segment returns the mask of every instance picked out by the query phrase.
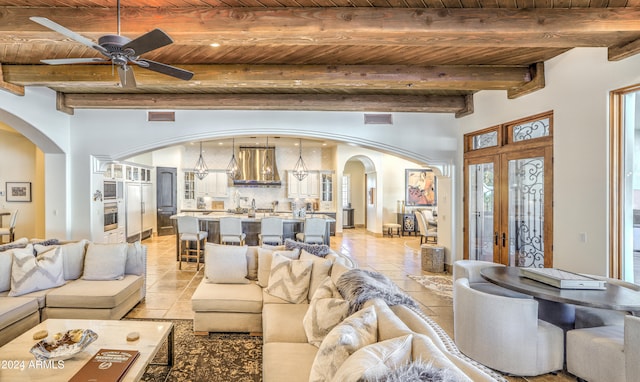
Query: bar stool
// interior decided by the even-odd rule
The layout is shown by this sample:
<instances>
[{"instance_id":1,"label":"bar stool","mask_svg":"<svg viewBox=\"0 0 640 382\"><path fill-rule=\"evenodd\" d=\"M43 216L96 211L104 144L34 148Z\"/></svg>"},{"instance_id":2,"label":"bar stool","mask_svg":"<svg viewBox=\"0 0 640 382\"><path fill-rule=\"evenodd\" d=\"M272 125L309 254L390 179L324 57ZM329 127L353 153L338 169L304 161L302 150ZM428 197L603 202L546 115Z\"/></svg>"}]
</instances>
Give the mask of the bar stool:
<instances>
[{"instance_id":1,"label":"bar stool","mask_svg":"<svg viewBox=\"0 0 640 382\"><path fill-rule=\"evenodd\" d=\"M244 245L246 234L242 232L242 222L240 218L232 217L222 217L219 222L220 228L219 227L220 237L220 243L223 244L229 243L232 244Z\"/></svg>"},{"instance_id":2,"label":"bar stool","mask_svg":"<svg viewBox=\"0 0 640 382\"><path fill-rule=\"evenodd\" d=\"M17 208L16 210L12 211L10 215L9 222L9 226L7 227L0 227L0 242L3 242L2 239L3 236L9 236L9 242L13 242L15 239L15 231L14 233L16 221L18 210Z\"/></svg>"},{"instance_id":3,"label":"bar stool","mask_svg":"<svg viewBox=\"0 0 640 382\"><path fill-rule=\"evenodd\" d=\"M261 245L265 243L275 245L281 245L283 242L283 219L276 217L268 217L261 220L261 233L259 234L260 244Z\"/></svg>"},{"instance_id":4,"label":"bar stool","mask_svg":"<svg viewBox=\"0 0 640 382\"><path fill-rule=\"evenodd\" d=\"M181 269L183 254L183 242L185 242L185 260L188 262L195 256L197 264L197 271L199 271L200 261L200 254L204 255L204 244L201 248L201 242L208 237L208 231L200 231L198 219L199 218L191 216L180 216L178 219L178 233L180 237L179 260L179 269ZM190 242L196 241L196 249L190 248Z\"/></svg>"},{"instance_id":5,"label":"bar stool","mask_svg":"<svg viewBox=\"0 0 640 382\"><path fill-rule=\"evenodd\" d=\"M304 224L304 233L296 233L296 240L301 241L308 244L324 244L325 242L326 228L327 224L325 219L319 218L306 218Z\"/></svg>"}]
</instances>

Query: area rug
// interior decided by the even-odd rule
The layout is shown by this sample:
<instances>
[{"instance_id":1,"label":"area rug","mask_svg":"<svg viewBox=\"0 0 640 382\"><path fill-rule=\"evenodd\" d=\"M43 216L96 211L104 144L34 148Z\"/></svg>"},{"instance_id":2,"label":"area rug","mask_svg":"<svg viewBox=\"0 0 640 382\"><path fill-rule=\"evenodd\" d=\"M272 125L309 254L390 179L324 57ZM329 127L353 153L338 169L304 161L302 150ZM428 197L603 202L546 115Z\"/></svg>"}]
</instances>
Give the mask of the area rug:
<instances>
[{"instance_id":1,"label":"area rug","mask_svg":"<svg viewBox=\"0 0 640 382\"><path fill-rule=\"evenodd\" d=\"M174 340L174 348L175 362L169 374L168 367L151 365L147 369L141 380L159 382L164 381L193 382L197 381L218 382L258 382L262 380L262 337L249 335L244 333L210 333L206 336L197 336L193 334L193 325L192 320L143 320L147 321L170 321L175 325ZM167 357L166 342L151 363L166 363Z\"/></svg>"},{"instance_id":2,"label":"area rug","mask_svg":"<svg viewBox=\"0 0 640 382\"><path fill-rule=\"evenodd\" d=\"M415 275L408 275L408 277L414 280L419 283L426 288L443 297L450 298L452 299L453 295L453 284L451 276L437 276Z\"/></svg>"}]
</instances>

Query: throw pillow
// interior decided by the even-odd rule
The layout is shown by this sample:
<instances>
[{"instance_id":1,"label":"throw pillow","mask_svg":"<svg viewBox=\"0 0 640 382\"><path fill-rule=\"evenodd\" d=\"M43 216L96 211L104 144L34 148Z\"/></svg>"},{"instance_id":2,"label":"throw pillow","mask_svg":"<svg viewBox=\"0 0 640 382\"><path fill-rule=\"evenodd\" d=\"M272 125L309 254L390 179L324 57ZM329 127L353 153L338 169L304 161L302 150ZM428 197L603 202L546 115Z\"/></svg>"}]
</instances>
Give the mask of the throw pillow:
<instances>
[{"instance_id":1,"label":"throw pillow","mask_svg":"<svg viewBox=\"0 0 640 382\"><path fill-rule=\"evenodd\" d=\"M127 256L125 266L125 274L139 275L144 275L145 271L145 265L143 257L143 253L144 251L140 242L141 241L135 241L137 242L128 245L127 252Z\"/></svg>"},{"instance_id":2,"label":"throw pillow","mask_svg":"<svg viewBox=\"0 0 640 382\"><path fill-rule=\"evenodd\" d=\"M421 361L415 361L400 366L396 368L390 368L383 374L372 376L366 376L358 380L358 382L398 382L421 381L430 382L428 381L439 382L458 382L462 381L459 379L447 369L441 369L434 366L430 363L426 363Z\"/></svg>"},{"instance_id":3,"label":"throw pillow","mask_svg":"<svg viewBox=\"0 0 640 382\"><path fill-rule=\"evenodd\" d=\"M258 285L264 288L268 286L271 269L271 265L272 259L274 254L277 253L291 259L298 260L301 252L298 249L290 251L281 250L275 251L267 249L262 248L258 248Z\"/></svg>"},{"instance_id":4,"label":"throw pillow","mask_svg":"<svg viewBox=\"0 0 640 382\"><path fill-rule=\"evenodd\" d=\"M332 252L329 246L324 244L309 244L292 240L293 239L285 239L285 248L288 250L296 249L305 250L311 254L316 256L323 257Z\"/></svg>"},{"instance_id":5,"label":"throw pillow","mask_svg":"<svg viewBox=\"0 0 640 382\"><path fill-rule=\"evenodd\" d=\"M268 286L266 292L273 296L278 297L291 303L301 303L306 302L307 298L312 266L312 261L296 260L292 260L278 253L273 256Z\"/></svg>"},{"instance_id":6,"label":"throw pillow","mask_svg":"<svg viewBox=\"0 0 640 382\"><path fill-rule=\"evenodd\" d=\"M338 292L330 277L326 277L324 281L315 292L310 302L309 307L303 319L303 326L309 343L319 348L322 341L330 331L346 317L349 306L348 302L340 297Z\"/></svg>"},{"instance_id":7,"label":"throw pillow","mask_svg":"<svg viewBox=\"0 0 640 382\"><path fill-rule=\"evenodd\" d=\"M341 323L332 329L322 342L319 348L313 363L309 380L311 382L316 382L331 381L340 367L349 356L361 348L377 341L377 319L374 306L359 311L348 317Z\"/></svg>"},{"instance_id":8,"label":"throw pillow","mask_svg":"<svg viewBox=\"0 0 640 382\"><path fill-rule=\"evenodd\" d=\"M64 272L64 276L65 280L74 280L80 278L83 272L85 251L86 251L87 240L81 240L81 241L60 245L61 252L63 260ZM51 248L51 246L47 246L40 244L35 244L34 247L37 254L45 252Z\"/></svg>"},{"instance_id":9,"label":"throw pillow","mask_svg":"<svg viewBox=\"0 0 640 382\"><path fill-rule=\"evenodd\" d=\"M300 259L307 261L312 261L313 264L309 288L309 299L313 298L313 295L318 287L330 273L332 265L332 261L331 260L312 255L303 249L301 252Z\"/></svg>"},{"instance_id":10,"label":"throw pillow","mask_svg":"<svg viewBox=\"0 0 640 382\"><path fill-rule=\"evenodd\" d=\"M387 374L390 370L411 361L412 343L413 334L409 334L403 336L378 342L364 347L358 350L354 353L344 362L335 375L333 380L343 382L355 382L363 380L376 380L375 378ZM405 381L414 381L412 380L402 380Z\"/></svg>"},{"instance_id":11,"label":"throw pillow","mask_svg":"<svg viewBox=\"0 0 640 382\"><path fill-rule=\"evenodd\" d=\"M86 280L120 280L124 278L126 264L128 243L104 244L89 243L86 251L84 268L84 272L82 278Z\"/></svg>"},{"instance_id":12,"label":"throw pillow","mask_svg":"<svg viewBox=\"0 0 640 382\"><path fill-rule=\"evenodd\" d=\"M246 284L250 282L247 278L247 260L246 253L249 246L218 245L218 244L207 243L205 246L205 276L210 283L229 284Z\"/></svg>"},{"instance_id":13,"label":"throw pillow","mask_svg":"<svg viewBox=\"0 0 640 382\"><path fill-rule=\"evenodd\" d=\"M24 248L28 243L29 245L29 240L26 238L21 238L12 242L1 245L0 246L0 252L2 252L6 251L10 249L20 248Z\"/></svg>"},{"instance_id":14,"label":"throw pillow","mask_svg":"<svg viewBox=\"0 0 640 382\"><path fill-rule=\"evenodd\" d=\"M33 247L29 245L23 249L16 249L13 253L13 260L11 274L11 289L7 296L20 296L32 292L51 288L63 285L65 281L63 275L63 260L59 248L54 248L37 256L33 256Z\"/></svg>"},{"instance_id":15,"label":"throw pillow","mask_svg":"<svg viewBox=\"0 0 640 382\"><path fill-rule=\"evenodd\" d=\"M0 292L8 291L11 287L11 270L13 259L13 253L14 249L10 249L5 251L0 252Z\"/></svg>"}]
</instances>

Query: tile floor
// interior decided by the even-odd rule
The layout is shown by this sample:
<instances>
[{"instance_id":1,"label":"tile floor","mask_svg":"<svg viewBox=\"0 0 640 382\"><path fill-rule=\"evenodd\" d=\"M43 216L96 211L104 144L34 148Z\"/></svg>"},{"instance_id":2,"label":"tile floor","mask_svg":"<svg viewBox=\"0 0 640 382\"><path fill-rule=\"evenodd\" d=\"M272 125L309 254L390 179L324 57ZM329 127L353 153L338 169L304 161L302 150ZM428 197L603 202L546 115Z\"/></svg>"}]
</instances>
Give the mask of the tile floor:
<instances>
[{"instance_id":1,"label":"tile floor","mask_svg":"<svg viewBox=\"0 0 640 382\"><path fill-rule=\"evenodd\" d=\"M412 236L398 237L378 237L368 234L362 229L344 230L342 236L333 237L331 246L334 250L351 255L358 263L361 268L377 271L386 275L420 303L424 312L441 325L449 335L453 337L453 311L451 301L430 292L418 283L407 277L408 274L429 274L421 270L420 247L420 238ZM190 301L191 296L203 277L203 271L196 272L196 264L183 262L182 270L178 270L178 264L175 258L175 236L162 236L145 240L144 244L148 247L147 298L126 315L131 318L193 319ZM508 378L512 381L559 382L576 380L572 375L560 373L557 375L549 374L532 378Z\"/></svg>"}]
</instances>

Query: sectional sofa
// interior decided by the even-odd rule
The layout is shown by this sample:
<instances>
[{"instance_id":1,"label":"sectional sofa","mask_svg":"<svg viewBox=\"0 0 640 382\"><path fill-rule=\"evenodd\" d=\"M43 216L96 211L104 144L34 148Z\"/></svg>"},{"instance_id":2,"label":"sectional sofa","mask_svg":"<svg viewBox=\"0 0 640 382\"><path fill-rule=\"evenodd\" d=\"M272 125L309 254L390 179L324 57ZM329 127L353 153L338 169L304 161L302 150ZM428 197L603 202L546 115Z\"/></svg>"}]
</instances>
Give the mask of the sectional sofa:
<instances>
[{"instance_id":1,"label":"sectional sofa","mask_svg":"<svg viewBox=\"0 0 640 382\"><path fill-rule=\"evenodd\" d=\"M138 244L97 244L84 240L76 242L66 242L30 240L24 238L0 247L0 347L47 318L104 319L120 319L141 300L146 296L146 246Z\"/></svg>"},{"instance_id":2,"label":"sectional sofa","mask_svg":"<svg viewBox=\"0 0 640 382\"><path fill-rule=\"evenodd\" d=\"M373 279L372 289L391 281L381 275L359 269L351 258L325 248L319 251L314 247L246 247L209 244L205 245L205 276L193 294L194 330L198 335L213 332L238 332L263 333L263 382L310 381L341 381L372 380L388 373L398 373L395 380L408 380L411 372L443 373L454 380L465 381L506 381L502 376L463 355L443 329L417 308L417 304L400 303L385 296L368 300L354 310L353 301L346 301L342 296L345 279L358 272L369 272ZM354 290L366 290L370 286L355 286ZM393 294L403 293L394 285Z\"/></svg>"}]
</instances>

